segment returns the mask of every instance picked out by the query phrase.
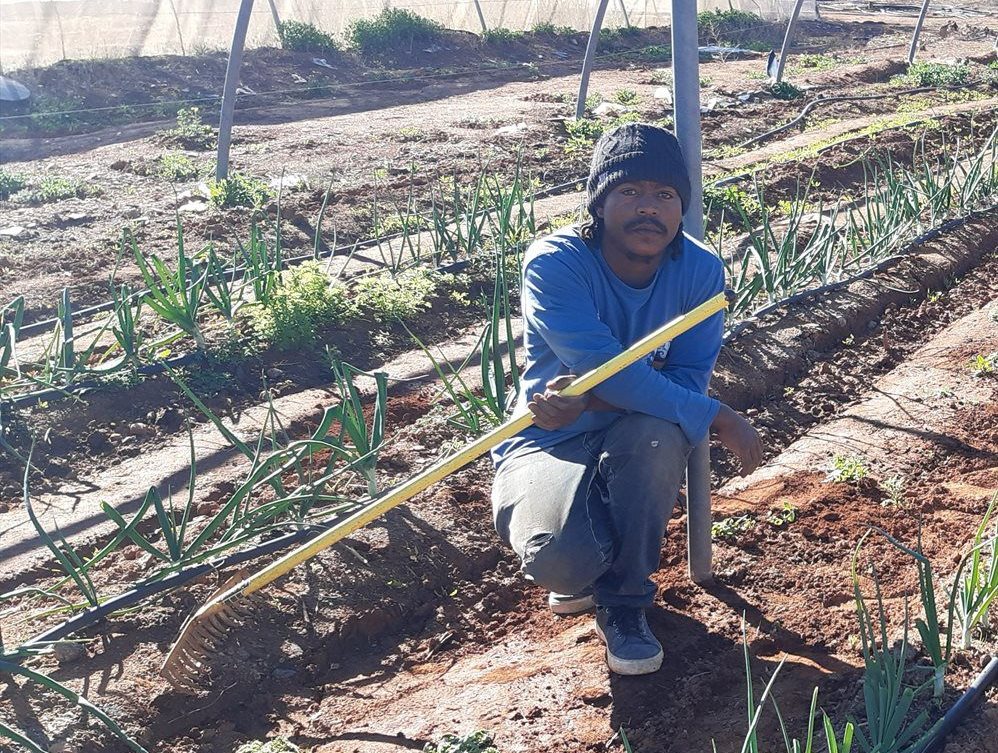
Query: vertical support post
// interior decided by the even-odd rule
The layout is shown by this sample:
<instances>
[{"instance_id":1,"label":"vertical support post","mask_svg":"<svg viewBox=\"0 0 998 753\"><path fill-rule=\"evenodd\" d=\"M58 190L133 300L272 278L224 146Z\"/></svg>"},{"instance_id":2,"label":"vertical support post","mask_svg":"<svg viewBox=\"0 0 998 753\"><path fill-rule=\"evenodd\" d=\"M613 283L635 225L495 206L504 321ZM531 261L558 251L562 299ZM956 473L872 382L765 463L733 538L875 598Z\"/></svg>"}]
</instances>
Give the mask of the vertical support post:
<instances>
[{"instance_id":1,"label":"vertical support post","mask_svg":"<svg viewBox=\"0 0 998 753\"><path fill-rule=\"evenodd\" d=\"M186 56L186 50L183 38L181 22L180 21L176 6L173 0L169 0L170 7L175 21L175 26L177 31L181 52L182 55Z\"/></svg>"},{"instance_id":2,"label":"vertical support post","mask_svg":"<svg viewBox=\"0 0 998 753\"><path fill-rule=\"evenodd\" d=\"M245 40L253 4L253 0L241 0L234 31L224 82L219 127L216 173L216 180L226 179L228 174L229 151L231 143L231 133L233 122L235 101Z\"/></svg>"},{"instance_id":3,"label":"vertical support post","mask_svg":"<svg viewBox=\"0 0 998 753\"><path fill-rule=\"evenodd\" d=\"M691 180L691 201L684 217L684 231L700 240L704 236L699 87L699 60L696 4L685 0L671 0L672 54L674 96L675 129ZM688 570L691 579L697 584L706 584L712 580L712 562L709 440L705 440L694 448L688 461L687 474L687 497Z\"/></svg>"},{"instance_id":4,"label":"vertical support post","mask_svg":"<svg viewBox=\"0 0 998 753\"><path fill-rule=\"evenodd\" d=\"M783 41L775 79L776 84L781 82L795 29L804 0L796 0L795 4L788 23Z\"/></svg>"},{"instance_id":5,"label":"vertical support post","mask_svg":"<svg viewBox=\"0 0 998 753\"><path fill-rule=\"evenodd\" d=\"M277 33L280 40L281 34L281 21L277 7L274 0L268 0L268 3L275 26L276 33Z\"/></svg>"},{"instance_id":6,"label":"vertical support post","mask_svg":"<svg viewBox=\"0 0 998 753\"><path fill-rule=\"evenodd\" d=\"M907 61L910 67L915 58L921 30L927 13L927 9L929 4L929 0L923 0L919 16L916 23L911 43L909 49Z\"/></svg>"},{"instance_id":7,"label":"vertical support post","mask_svg":"<svg viewBox=\"0 0 998 753\"><path fill-rule=\"evenodd\" d=\"M625 2L625 0L619 0L620 8L624 18L626 28L631 28L631 22L630 22Z\"/></svg>"},{"instance_id":8,"label":"vertical support post","mask_svg":"<svg viewBox=\"0 0 998 753\"><path fill-rule=\"evenodd\" d=\"M474 0L475 7L482 29L483 33L489 30L488 29L482 9L479 0Z\"/></svg>"},{"instance_id":9,"label":"vertical support post","mask_svg":"<svg viewBox=\"0 0 998 753\"><path fill-rule=\"evenodd\" d=\"M581 119L584 113L590 75L599 39L600 32L609 0L601 0L596 11L584 58L576 107L575 120Z\"/></svg>"}]
</instances>

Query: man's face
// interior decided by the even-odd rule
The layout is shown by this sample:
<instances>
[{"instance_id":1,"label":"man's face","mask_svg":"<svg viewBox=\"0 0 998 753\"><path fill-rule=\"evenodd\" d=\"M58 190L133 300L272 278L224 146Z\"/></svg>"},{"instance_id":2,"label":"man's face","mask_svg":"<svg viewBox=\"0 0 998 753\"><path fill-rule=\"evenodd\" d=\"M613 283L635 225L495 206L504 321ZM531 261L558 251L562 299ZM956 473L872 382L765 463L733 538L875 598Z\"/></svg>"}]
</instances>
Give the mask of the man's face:
<instances>
[{"instance_id":1,"label":"man's face","mask_svg":"<svg viewBox=\"0 0 998 753\"><path fill-rule=\"evenodd\" d=\"M604 222L602 243L605 251L621 255L631 262L651 264L660 260L670 242L675 238L682 220L682 203L679 195L674 188L652 180L639 180L620 183L608 193L602 205L596 208L596 213Z\"/></svg>"}]
</instances>

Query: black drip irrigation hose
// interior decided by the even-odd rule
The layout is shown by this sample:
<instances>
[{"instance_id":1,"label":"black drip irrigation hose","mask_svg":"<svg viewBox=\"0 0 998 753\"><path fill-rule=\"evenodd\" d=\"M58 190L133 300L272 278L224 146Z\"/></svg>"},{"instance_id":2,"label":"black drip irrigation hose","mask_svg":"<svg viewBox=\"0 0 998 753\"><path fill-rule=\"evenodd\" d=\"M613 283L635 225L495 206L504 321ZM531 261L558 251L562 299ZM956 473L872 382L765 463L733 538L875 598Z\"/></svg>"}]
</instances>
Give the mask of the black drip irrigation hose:
<instances>
[{"instance_id":1,"label":"black drip irrigation hose","mask_svg":"<svg viewBox=\"0 0 998 753\"><path fill-rule=\"evenodd\" d=\"M761 142L803 123L812 110L822 105L848 101L860 101L881 99L940 90L956 91L975 87L986 82L979 80L960 85L930 86L894 91L887 93L868 95L844 96L820 97L807 104L794 119L788 122L762 134L753 137L739 144L737 148L745 148Z\"/></svg>"},{"instance_id":2,"label":"black drip irrigation hose","mask_svg":"<svg viewBox=\"0 0 998 753\"><path fill-rule=\"evenodd\" d=\"M19 662L24 660L31 649L40 649L99 622L116 611L130 607L148 598L183 585L203 575L229 567L239 565L256 558L274 553L286 547L300 542L331 527L332 524L308 526L284 535L268 540L249 548L224 557L183 570L159 580L148 583L114 597L103 603L88 609L30 639L17 648L26 652L9 660Z\"/></svg>"},{"instance_id":3,"label":"black drip irrigation hose","mask_svg":"<svg viewBox=\"0 0 998 753\"><path fill-rule=\"evenodd\" d=\"M962 721L968 712L987 690L993 684L998 680L998 656L994 656L955 704L948 710L944 716L940 727L923 750L923 753L940 753L947 737Z\"/></svg>"},{"instance_id":4,"label":"black drip irrigation hose","mask_svg":"<svg viewBox=\"0 0 998 753\"><path fill-rule=\"evenodd\" d=\"M909 256L913 248L937 237L950 230L963 225L971 220L985 215L998 209L998 203L987 208L973 211L962 217L955 218L927 231L913 239L899 252L856 274L845 279L800 292L764 306L738 322L723 338L723 344L727 345L736 338L747 328L756 324L765 316L788 305L812 298L824 293L836 290L849 285L859 280L867 278Z\"/></svg>"},{"instance_id":5,"label":"black drip irrigation hose","mask_svg":"<svg viewBox=\"0 0 998 753\"><path fill-rule=\"evenodd\" d=\"M377 247L384 243L400 240L409 236L403 231L393 234L371 238L335 247L316 256L314 252L288 257L282 260L282 264L291 266L308 261L352 254L359 250L365 250ZM43 332L53 328L63 320L59 316L22 325L17 334ZM113 310L117 304L114 300L101 303L72 311L72 318L77 319ZM559 194L585 181L585 177L552 186L532 194L535 200ZM223 270L221 274L234 280L241 280L248 270L246 266L238 266L230 269ZM148 295L151 291L147 288L135 291L129 296L129 300ZM495 210L499 207L491 207L480 210L479 215ZM442 265L437 271L442 271L447 265ZM279 216L275 222L282 221ZM456 265L462 262L451 262Z\"/></svg>"}]
</instances>

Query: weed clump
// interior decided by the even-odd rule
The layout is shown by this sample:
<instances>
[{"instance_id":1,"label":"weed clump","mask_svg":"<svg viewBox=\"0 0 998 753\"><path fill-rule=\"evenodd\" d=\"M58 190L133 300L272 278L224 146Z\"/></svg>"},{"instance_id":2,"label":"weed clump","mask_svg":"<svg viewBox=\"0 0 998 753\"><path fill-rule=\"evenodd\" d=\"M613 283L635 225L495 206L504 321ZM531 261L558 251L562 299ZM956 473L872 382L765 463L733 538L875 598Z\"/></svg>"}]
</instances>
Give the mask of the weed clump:
<instances>
[{"instance_id":1,"label":"weed clump","mask_svg":"<svg viewBox=\"0 0 998 753\"><path fill-rule=\"evenodd\" d=\"M280 282L265 306L252 307L250 318L253 331L260 340L284 350L306 346L314 343L318 328L348 318L351 308L343 288L332 284L317 261L309 261L281 274Z\"/></svg>"},{"instance_id":2,"label":"weed clump","mask_svg":"<svg viewBox=\"0 0 998 753\"><path fill-rule=\"evenodd\" d=\"M386 274L361 279L354 288L354 303L359 310L369 313L378 321L406 320L430 308L430 298L443 280L440 275L425 269L416 269L405 271L393 277Z\"/></svg>"},{"instance_id":3,"label":"weed clump","mask_svg":"<svg viewBox=\"0 0 998 753\"><path fill-rule=\"evenodd\" d=\"M282 49L297 51L317 53L334 53L338 51L338 46L334 38L311 23L290 20L281 22L278 31Z\"/></svg>"},{"instance_id":4,"label":"weed clump","mask_svg":"<svg viewBox=\"0 0 998 753\"><path fill-rule=\"evenodd\" d=\"M621 57L650 63L670 61L672 56L671 53L671 46L667 44L653 44L628 52L622 53Z\"/></svg>"},{"instance_id":5,"label":"weed clump","mask_svg":"<svg viewBox=\"0 0 998 753\"><path fill-rule=\"evenodd\" d=\"M197 177L199 171L193 161L186 155L177 153L167 153L158 158L156 169L157 175L171 181L176 182L191 180Z\"/></svg>"},{"instance_id":6,"label":"weed clump","mask_svg":"<svg viewBox=\"0 0 998 753\"><path fill-rule=\"evenodd\" d=\"M832 469L828 474L826 480L835 483L848 483L857 484L869 475L869 471L867 467L863 462L861 458L851 456L837 455L833 458L832 465Z\"/></svg>"},{"instance_id":7,"label":"weed clump","mask_svg":"<svg viewBox=\"0 0 998 753\"><path fill-rule=\"evenodd\" d=\"M445 734L439 743L428 743L423 749L424 753L499 753L491 736L486 731L477 731L469 735L461 736L450 734Z\"/></svg>"},{"instance_id":8,"label":"weed clump","mask_svg":"<svg viewBox=\"0 0 998 753\"><path fill-rule=\"evenodd\" d=\"M700 12L697 17L699 36L701 43L705 42L713 44L727 44L727 40L734 40L742 46L751 48L752 44L763 44L769 50L769 45L752 38L751 33L761 28L771 26L762 17L754 13L732 9L727 10L711 10Z\"/></svg>"},{"instance_id":9,"label":"weed clump","mask_svg":"<svg viewBox=\"0 0 998 753\"><path fill-rule=\"evenodd\" d=\"M0 169L0 200L7 200L12 195L20 191L26 187L27 183L23 176Z\"/></svg>"},{"instance_id":10,"label":"weed clump","mask_svg":"<svg viewBox=\"0 0 998 753\"><path fill-rule=\"evenodd\" d=\"M597 119L585 117L577 120L565 120L565 126L568 139L565 148L566 153L587 149L606 131L627 122L637 122L641 119L639 114L635 112L627 112L612 120L604 121Z\"/></svg>"},{"instance_id":11,"label":"weed clump","mask_svg":"<svg viewBox=\"0 0 998 753\"><path fill-rule=\"evenodd\" d=\"M300 753L301 749L297 746L289 742L283 738L280 737L265 741L254 741L246 743L239 747L235 753Z\"/></svg>"},{"instance_id":12,"label":"weed clump","mask_svg":"<svg viewBox=\"0 0 998 753\"><path fill-rule=\"evenodd\" d=\"M32 204L40 204L51 203L71 198L81 198L98 195L101 190L96 186L72 179L59 176L47 176L36 185L29 185L20 189L16 199L19 203Z\"/></svg>"},{"instance_id":13,"label":"weed clump","mask_svg":"<svg viewBox=\"0 0 998 753\"><path fill-rule=\"evenodd\" d=\"M620 104L627 106L632 106L638 104L640 100L639 96L635 91L628 89L622 89L615 92L614 99Z\"/></svg>"},{"instance_id":14,"label":"weed clump","mask_svg":"<svg viewBox=\"0 0 998 753\"><path fill-rule=\"evenodd\" d=\"M359 19L351 22L346 31L347 38L364 55L389 57L399 52L411 53L416 46L431 44L440 38L443 29L442 25L406 9L396 8L385 8L374 19Z\"/></svg>"},{"instance_id":15,"label":"weed clump","mask_svg":"<svg viewBox=\"0 0 998 753\"><path fill-rule=\"evenodd\" d=\"M208 185L209 199L215 206L220 208L241 206L260 208L272 195L270 188L262 181L256 178L233 172L228 178L210 181Z\"/></svg>"},{"instance_id":16,"label":"weed clump","mask_svg":"<svg viewBox=\"0 0 998 753\"><path fill-rule=\"evenodd\" d=\"M755 528L756 522L753 518L748 515L726 518L713 523L711 527L711 535L713 540L722 540L730 542L736 541L740 535Z\"/></svg>"},{"instance_id":17,"label":"weed clump","mask_svg":"<svg viewBox=\"0 0 998 753\"><path fill-rule=\"evenodd\" d=\"M768 91L777 99L789 101L804 97L804 93L801 89L786 81L782 81L774 83L768 87Z\"/></svg>"},{"instance_id":18,"label":"weed clump","mask_svg":"<svg viewBox=\"0 0 998 753\"><path fill-rule=\"evenodd\" d=\"M961 64L953 65L920 61L913 63L905 74L901 74L893 77L890 83L895 86L910 87L945 86L962 86L969 80L970 70L968 66Z\"/></svg>"},{"instance_id":19,"label":"weed clump","mask_svg":"<svg viewBox=\"0 0 998 753\"><path fill-rule=\"evenodd\" d=\"M205 150L213 147L216 141L215 129L201 120L200 108L196 107L178 109L176 117L176 127L167 131L163 135L166 141L186 149Z\"/></svg>"},{"instance_id":20,"label":"weed clump","mask_svg":"<svg viewBox=\"0 0 998 753\"><path fill-rule=\"evenodd\" d=\"M534 25L531 31L536 35L571 35L576 33L576 30L570 27L558 26L549 21L547 22L539 22Z\"/></svg>"},{"instance_id":21,"label":"weed clump","mask_svg":"<svg viewBox=\"0 0 998 753\"><path fill-rule=\"evenodd\" d=\"M514 42L523 38L524 34L522 32L503 27L496 27L498 28L488 29L482 32L482 41L488 44L504 44Z\"/></svg>"}]
</instances>

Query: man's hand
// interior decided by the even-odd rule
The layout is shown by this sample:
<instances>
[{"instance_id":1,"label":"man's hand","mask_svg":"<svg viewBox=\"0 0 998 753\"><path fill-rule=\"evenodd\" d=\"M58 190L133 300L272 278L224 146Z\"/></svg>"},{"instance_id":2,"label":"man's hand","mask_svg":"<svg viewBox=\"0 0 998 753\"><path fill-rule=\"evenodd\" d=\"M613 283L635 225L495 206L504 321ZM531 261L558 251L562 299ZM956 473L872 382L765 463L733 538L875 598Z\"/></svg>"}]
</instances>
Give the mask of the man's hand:
<instances>
[{"instance_id":1,"label":"man's hand","mask_svg":"<svg viewBox=\"0 0 998 753\"><path fill-rule=\"evenodd\" d=\"M563 428L575 422L588 407L590 400L589 393L574 397L561 396L556 393L565 387L577 378L572 375L563 375L547 383L545 391L534 395L527 407L534 416L534 425L546 430L555 430Z\"/></svg>"},{"instance_id":2,"label":"man's hand","mask_svg":"<svg viewBox=\"0 0 998 753\"><path fill-rule=\"evenodd\" d=\"M711 426L720 442L727 448L736 455L741 463L740 476L746 476L753 472L760 464L762 459L762 444L758 433L748 420L737 413L728 406L722 403L718 412Z\"/></svg>"}]
</instances>

